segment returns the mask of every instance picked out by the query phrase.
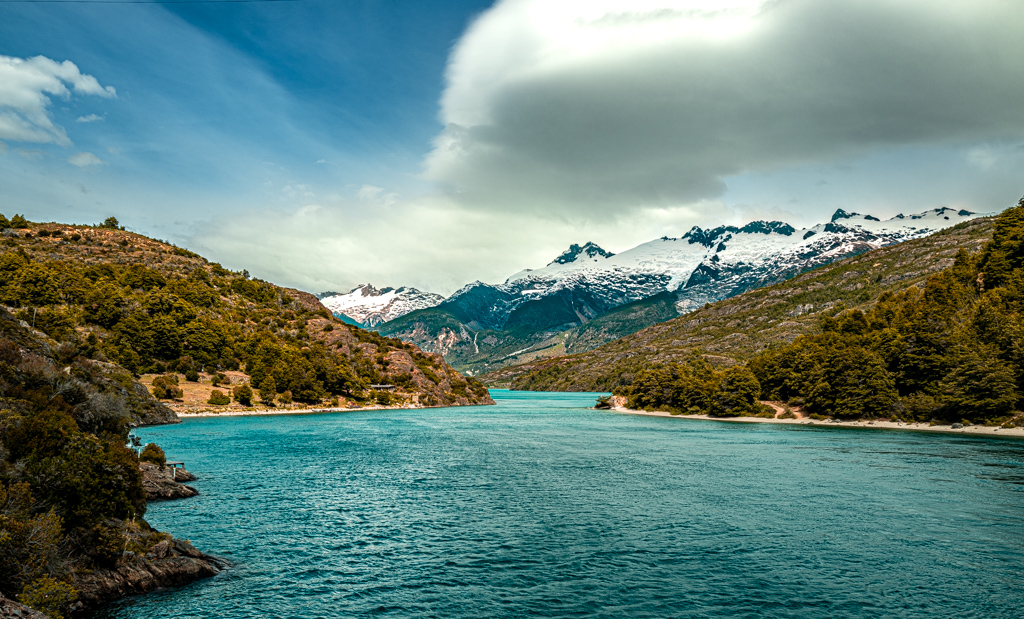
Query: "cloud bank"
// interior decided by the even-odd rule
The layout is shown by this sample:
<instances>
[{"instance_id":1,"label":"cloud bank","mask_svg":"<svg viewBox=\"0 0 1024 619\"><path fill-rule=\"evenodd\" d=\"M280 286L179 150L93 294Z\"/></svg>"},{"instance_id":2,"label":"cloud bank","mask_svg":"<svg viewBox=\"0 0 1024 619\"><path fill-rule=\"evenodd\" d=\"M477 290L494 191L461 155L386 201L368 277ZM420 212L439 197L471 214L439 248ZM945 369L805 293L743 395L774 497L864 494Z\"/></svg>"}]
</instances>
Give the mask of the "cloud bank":
<instances>
[{"instance_id":1,"label":"cloud bank","mask_svg":"<svg viewBox=\"0 0 1024 619\"><path fill-rule=\"evenodd\" d=\"M646 1L581 0L553 3L536 0L504 0L477 19L457 45L449 63L440 116L445 125L425 163L425 175L458 201L493 210L559 211L599 217L622 209L679 205L722 195L730 176L865 155L880 149L1024 138L1024 4L994 0L868 0L847 3L804 0Z\"/></svg>"},{"instance_id":2,"label":"cloud bank","mask_svg":"<svg viewBox=\"0 0 1024 619\"><path fill-rule=\"evenodd\" d=\"M54 123L49 108L52 97L69 98L72 92L81 95L92 95L109 98L116 97L116 90L111 86L104 87L91 75L82 74L77 66L70 61L58 62L42 56L25 59L0 55L0 140L37 143L53 143L63 146L71 146L71 141L63 128Z\"/></svg>"}]
</instances>

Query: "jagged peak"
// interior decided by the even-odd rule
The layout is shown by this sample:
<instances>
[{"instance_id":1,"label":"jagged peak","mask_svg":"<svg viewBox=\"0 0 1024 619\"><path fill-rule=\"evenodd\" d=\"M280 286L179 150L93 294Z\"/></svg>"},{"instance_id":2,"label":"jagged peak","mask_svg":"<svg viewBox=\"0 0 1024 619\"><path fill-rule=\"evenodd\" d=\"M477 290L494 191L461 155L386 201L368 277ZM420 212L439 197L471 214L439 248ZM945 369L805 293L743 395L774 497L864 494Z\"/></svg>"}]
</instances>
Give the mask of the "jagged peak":
<instances>
[{"instance_id":1,"label":"jagged peak","mask_svg":"<svg viewBox=\"0 0 1024 619\"><path fill-rule=\"evenodd\" d=\"M582 254L589 258L594 258L599 256L603 258L610 258L616 254L607 251L592 242L588 242L581 246L577 244L572 244L569 248L550 263L549 266L555 264L566 264L575 262Z\"/></svg>"},{"instance_id":2,"label":"jagged peak","mask_svg":"<svg viewBox=\"0 0 1024 619\"><path fill-rule=\"evenodd\" d=\"M790 224L780 221L767 221L759 220L748 223L737 231L739 232L753 234L780 234L786 236L791 236L796 230Z\"/></svg>"},{"instance_id":3,"label":"jagged peak","mask_svg":"<svg viewBox=\"0 0 1024 619\"><path fill-rule=\"evenodd\" d=\"M395 290L394 288L388 287L377 289L372 284L366 283L368 284L361 284L344 294L352 294L358 292L365 297L381 296Z\"/></svg>"},{"instance_id":4,"label":"jagged peak","mask_svg":"<svg viewBox=\"0 0 1024 619\"><path fill-rule=\"evenodd\" d=\"M476 280L465 285L449 296L447 300L452 300L467 293L476 288L481 287L494 288L494 286L481 281L482 280Z\"/></svg>"},{"instance_id":5,"label":"jagged peak","mask_svg":"<svg viewBox=\"0 0 1024 619\"><path fill-rule=\"evenodd\" d=\"M700 244L710 248L720 242L729 240L725 236L737 233L754 234L778 234L790 237L796 230L789 224L779 221L769 221L757 220L749 223L740 228L733 226L721 226L708 230L704 230L698 226L695 226L681 238L688 240L690 244Z\"/></svg>"},{"instance_id":6,"label":"jagged peak","mask_svg":"<svg viewBox=\"0 0 1024 619\"><path fill-rule=\"evenodd\" d=\"M834 222L840 219L847 219L855 217L860 216L860 214L853 212L847 212L842 208L836 210L832 216L830 221Z\"/></svg>"}]
</instances>

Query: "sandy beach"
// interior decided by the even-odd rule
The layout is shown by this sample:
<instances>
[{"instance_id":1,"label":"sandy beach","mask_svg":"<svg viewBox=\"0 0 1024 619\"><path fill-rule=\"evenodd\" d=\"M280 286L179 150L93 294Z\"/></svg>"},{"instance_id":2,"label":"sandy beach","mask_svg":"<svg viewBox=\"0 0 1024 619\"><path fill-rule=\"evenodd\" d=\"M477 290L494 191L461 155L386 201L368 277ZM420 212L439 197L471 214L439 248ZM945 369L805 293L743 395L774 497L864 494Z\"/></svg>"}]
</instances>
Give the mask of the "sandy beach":
<instances>
[{"instance_id":1,"label":"sandy beach","mask_svg":"<svg viewBox=\"0 0 1024 619\"><path fill-rule=\"evenodd\" d=\"M995 426L987 426L973 425L955 429L948 425L931 425L927 423L907 423L888 421L821 421L804 418L796 419L788 419L749 417L717 418L706 415L676 415L662 411L647 411L630 409L623 407L612 407L612 411L620 413L681 419L702 420L731 423L761 423L832 427L842 427L948 433L988 436L1024 438L1024 428L1002 428Z\"/></svg>"},{"instance_id":2,"label":"sandy beach","mask_svg":"<svg viewBox=\"0 0 1024 619\"><path fill-rule=\"evenodd\" d=\"M388 406L374 405L362 407L336 407L292 409L276 408L227 409L222 411L204 410L185 411L175 410L176 414L181 418L214 417L285 415L355 412L374 410L412 410L430 407L408 405L404 406Z\"/></svg>"}]
</instances>

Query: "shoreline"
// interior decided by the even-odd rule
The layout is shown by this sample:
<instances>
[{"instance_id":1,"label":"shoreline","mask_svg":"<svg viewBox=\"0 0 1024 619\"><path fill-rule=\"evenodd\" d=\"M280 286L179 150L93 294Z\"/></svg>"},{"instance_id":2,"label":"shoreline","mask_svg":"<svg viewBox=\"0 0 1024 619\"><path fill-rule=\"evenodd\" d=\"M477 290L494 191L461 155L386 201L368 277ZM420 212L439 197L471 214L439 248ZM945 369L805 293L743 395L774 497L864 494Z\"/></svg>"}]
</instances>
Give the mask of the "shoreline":
<instances>
[{"instance_id":1,"label":"shoreline","mask_svg":"<svg viewBox=\"0 0 1024 619\"><path fill-rule=\"evenodd\" d=\"M615 413L683 419L735 423L761 423L808 426L896 430L997 437L1024 438L1024 428L1001 428L997 426L989 426L973 425L955 429L948 425L939 425L933 426L926 423L907 423L888 421L821 421L804 418L794 419L763 418L757 417L712 417L708 415L696 415L674 414L664 411L647 411L630 409L623 407L614 407L609 410Z\"/></svg>"},{"instance_id":2,"label":"shoreline","mask_svg":"<svg viewBox=\"0 0 1024 619\"><path fill-rule=\"evenodd\" d=\"M363 407L337 407L290 409L278 409L262 408L258 409L228 410L221 412L205 410L201 411L181 412L175 411L179 418L218 417L292 415L355 412L382 410L417 410L437 407L407 405L403 406L392 406L375 405Z\"/></svg>"}]
</instances>

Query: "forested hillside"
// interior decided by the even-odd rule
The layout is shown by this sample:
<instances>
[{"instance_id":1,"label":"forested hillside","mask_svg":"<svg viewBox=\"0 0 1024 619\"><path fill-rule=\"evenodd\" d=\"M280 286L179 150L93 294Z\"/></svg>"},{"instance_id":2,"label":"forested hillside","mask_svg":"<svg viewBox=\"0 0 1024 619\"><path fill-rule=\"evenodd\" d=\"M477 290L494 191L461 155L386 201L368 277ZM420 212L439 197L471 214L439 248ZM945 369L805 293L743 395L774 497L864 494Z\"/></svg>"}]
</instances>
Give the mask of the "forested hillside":
<instances>
[{"instance_id":1,"label":"forested hillside","mask_svg":"<svg viewBox=\"0 0 1024 619\"><path fill-rule=\"evenodd\" d=\"M670 364L690 359L696 354L713 367L727 367L745 362L771 347L791 343L800 336L819 332L822 316L832 316L846 309L869 309L882 294L922 285L928 277L952 265L960 249L972 254L980 252L992 235L993 220L989 218L970 221L924 238L878 249L821 267L782 283L744 293L607 344L589 352L505 369L482 377L485 383L527 390L612 391L632 384L638 372L654 363Z\"/></svg>"},{"instance_id":2,"label":"forested hillside","mask_svg":"<svg viewBox=\"0 0 1024 619\"><path fill-rule=\"evenodd\" d=\"M170 403L176 396L175 383L233 370L244 372L248 396L270 405L294 399L302 403L447 405L491 402L485 388L453 371L438 355L426 355L413 346L340 323L309 294L272 285L212 264L191 252L123 230L112 219L97 227L39 224L0 215L0 494L0 592L58 618L75 607L76 601L95 602L130 591L177 584L217 572L217 562L182 541L151 529L144 519L146 500L137 454L125 445L132 424L178 422L176 415L135 379L142 373L158 373L152 391ZM374 390L371 384L394 384L394 390Z\"/></svg>"},{"instance_id":3,"label":"forested hillside","mask_svg":"<svg viewBox=\"0 0 1024 619\"><path fill-rule=\"evenodd\" d=\"M991 240L979 251L971 252L973 242L956 249L952 264L915 285L894 287L863 307L852 309L839 305L818 314L813 331L750 356L747 362L719 370L695 350L688 358L663 363L641 358L632 380L614 385L615 394L626 396L631 407L728 416L764 413L757 400L782 400L804 408L813 415L838 418L891 418L911 420L1018 425L1024 394L1024 199L995 219ZM876 260L874 251L860 259Z\"/></svg>"},{"instance_id":4,"label":"forested hillside","mask_svg":"<svg viewBox=\"0 0 1024 619\"><path fill-rule=\"evenodd\" d=\"M59 341L73 342L92 356L115 362L134 373L175 373L194 380L201 371L209 376L225 370L243 370L252 391L269 404L282 399L311 404L335 400L341 403L365 403L376 398L391 404L416 401L423 405L453 405L491 402L483 386L451 369L439 355L425 354L414 346L342 323L307 293L279 287L224 268L186 250L120 229L115 220L96 228L55 224L33 224L20 217L0 220L4 238L0 247L0 302L25 321ZM373 392L372 384L394 384L396 392Z\"/></svg>"}]
</instances>

